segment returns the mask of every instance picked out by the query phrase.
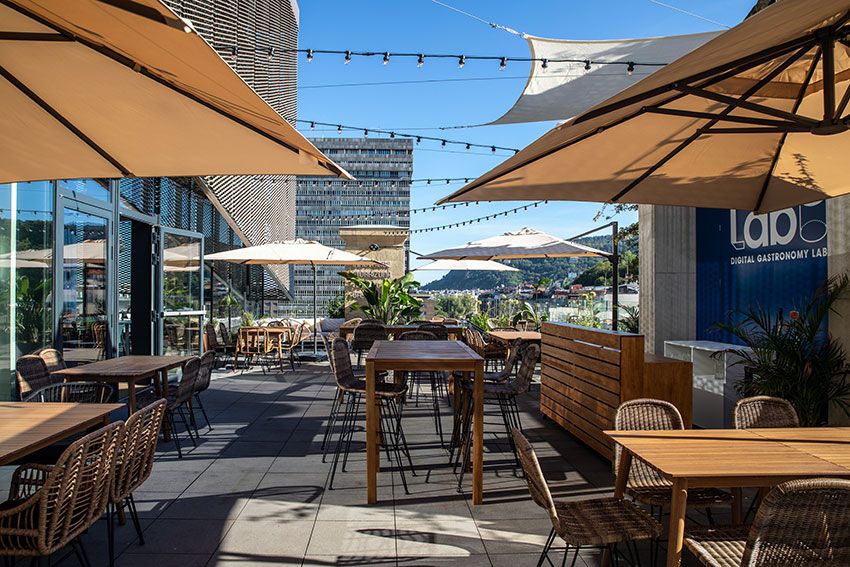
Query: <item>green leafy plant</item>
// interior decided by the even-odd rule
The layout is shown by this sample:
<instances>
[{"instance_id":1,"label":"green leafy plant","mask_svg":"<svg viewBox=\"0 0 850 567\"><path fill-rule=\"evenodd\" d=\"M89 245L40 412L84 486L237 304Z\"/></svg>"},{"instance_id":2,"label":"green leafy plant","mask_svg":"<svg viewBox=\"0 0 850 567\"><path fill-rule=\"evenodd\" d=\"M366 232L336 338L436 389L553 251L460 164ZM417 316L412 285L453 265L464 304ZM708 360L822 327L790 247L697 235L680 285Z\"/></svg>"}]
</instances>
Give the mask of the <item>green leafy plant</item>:
<instances>
[{"instance_id":1,"label":"green leafy plant","mask_svg":"<svg viewBox=\"0 0 850 567\"><path fill-rule=\"evenodd\" d=\"M478 312L469 317L469 322L476 327L483 331L488 331L491 329L490 325L489 318L486 313Z\"/></svg>"},{"instance_id":2,"label":"green leafy plant","mask_svg":"<svg viewBox=\"0 0 850 567\"><path fill-rule=\"evenodd\" d=\"M328 318L345 318L345 310L346 304L344 295L340 294L330 300L327 305Z\"/></svg>"},{"instance_id":3,"label":"green leafy plant","mask_svg":"<svg viewBox=\"0 0 850 567\"><path fill-rule=\"evenodd\" d=\"M376 281L369 280L351 272L342 272L339 274L362 293L366 304L356 307L368 317L377 319L387 324L394 324L418 318L421 313L422 301L412 295L412 291L420 286L410 272L399 278Z\"/></svg>"},{"instance_id":4,"label":"green leafy plant","mask_svg":"<svg viewBox=\"0 0 850 567\"><path fill-rule=\"evenodd\" d=\"M619 330L631 333L640 333L640 328L639 322L640 320L640 311L638 305L618 305L620 313L619 317L618 326Z\"/></svg>"},{"instance_id":5,"label":"green leafy plant","mask_svg":"<svg viewBox=\"0 0 850 567\"><path fill-rule=\"evenodd\" d=\"M31 344L38 344L42 342L42 334L45 327L46 303L47 296L52 285L52 279L48 277L35 278L35 284L26 276L18 276L16 280L17 304L16 331L18 341Z\"/></svg>"},{"instance_id":6,"label":"green leafy plant","mask_svg":"<svg viewBox=\"0 0 850 567\"><path fill-rule=\"evenodd\" d=\"M570 323L592 328L602 328L601 313L601 304L595 301L596 294L593 292L582 295L581 303L576 314L570 316L568 320Z\"/></svg>"},{"instance_id":7,"label":"green leafy plant","mask_svg":"<svg viewBox=\"0 0 850 567\"><path fill-rule=\"evenodd\" d=\"M242 314L241 322L242 326L254 326L256 321L254 313L245 310Z\"/></svg>"},{"instance_id":8,"label":"green leafy plant","mask_svg":"<svg viewBox=\"0 0 850 567\"><path fill-rule=\"evenodd\" d=\"M824 328L824 324L836 301L847 289L850 282L846 275L829 279L800 310L791 310L787 315L782 311L770 312L757 305L736 311L737 321L713 325L715 329L729 332L745 344L748 349L731 350L749 370L736 386L741 396L764 395L780 397L789 400L796 409L802 426L815 426L823 423L830 404L834 404L850 416L850 384L847 377L850 370L844 349Z\"/></svg>"},{"instance_id":9,"label":"green leafy plant","mask_svg":"<svg viewBox=\"0 0 850 567\"><path fill-rule=\"evenodd\" d=\"M538 327L540 324L541 318L534 305L526 301L521 304L519 309L513 315L511 319L511 326L516 326L519 321L527 320L531 327Z\"/></svg>"}]
</instances>

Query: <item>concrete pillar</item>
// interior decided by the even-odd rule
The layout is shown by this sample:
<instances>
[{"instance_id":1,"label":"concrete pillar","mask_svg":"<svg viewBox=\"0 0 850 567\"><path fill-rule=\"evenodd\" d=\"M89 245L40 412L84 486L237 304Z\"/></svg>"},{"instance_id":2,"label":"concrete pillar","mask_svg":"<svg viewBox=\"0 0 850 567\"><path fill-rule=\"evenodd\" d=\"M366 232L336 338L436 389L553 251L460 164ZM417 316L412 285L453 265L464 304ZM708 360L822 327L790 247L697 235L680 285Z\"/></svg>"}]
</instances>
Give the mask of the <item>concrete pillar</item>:
<instances>
[{"instance_id":1,"label":"concrete pillar","mask_svg":"<svg viewBox=\"0 0 850 567\"><path fill-rule=\"evenodd\" d=\"M693 340L696 335L696 261L695 209L687 207L640 205L639 209L640 319L641 333L645 335L645 347L648 352L662 355L665 340Z\"/></svg>"},{"instance_id":2,"label":"concrete pillar","mask_svg":"<svg viewBox=\"0 0 850 567\"><path fill-rule=\"evenodd\" d=\"M850 275L850 195L827 200L828 254L828 277L838 276L844 274ZM837 301L835 307L836 312L829 315L829 331L842 345L847 353L850 353L850 297L846 296ZM830 411L830 422L834 424L850 425L850 421L840 408L832 407Z\"/></svg>"}]
</instances>

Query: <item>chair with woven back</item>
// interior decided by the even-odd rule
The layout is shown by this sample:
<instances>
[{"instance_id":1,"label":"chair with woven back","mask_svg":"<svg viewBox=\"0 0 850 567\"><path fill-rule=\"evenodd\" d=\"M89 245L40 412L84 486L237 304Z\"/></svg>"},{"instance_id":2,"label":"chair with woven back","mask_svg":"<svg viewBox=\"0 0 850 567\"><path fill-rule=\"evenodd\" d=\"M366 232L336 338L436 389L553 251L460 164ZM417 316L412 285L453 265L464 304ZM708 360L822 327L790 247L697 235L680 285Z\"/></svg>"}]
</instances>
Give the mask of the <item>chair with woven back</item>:
<instances>
[{"instance_id":1,"label":"chair with woven back","mask_svg":"<svg viewBox=\"0 0 850 567\"><path fill-rule=\"evenodd\" d=\"M10 557L32 557L35 565L41 564L41 558L49 558L57 551L70 545L82 565L89 564L80 536L94 525L105 512L112 488L116 451L123 434L123 422L118 421L91 433L72 443L62 454L54 465L27 464L19 466L13 473L8 500L0 505L0 555L7 559L6 564L11 565Z\"/></svg>"},{"instance_id":2,"label":"chair with woven back","mask_svg":"<svg viewBox=\"0 0 850 567\"><path fill-rule=\"evenodd\" d=\"M832 565L850 565L850 479L807 479L789 481L775 487L767 495L759 508L752 526L701 528L686 532L685 545L704 566L753 567L759 566L786 567Z\"/></svg>"},{"instance_id":3,"label":"chair with woven back","mask_svg":"<svg viewBox=\"0 0 850 567\"><path fill-rule=\"evenodd\" d=\"M238 364L238 360L241 355L245 358L245 365L242 369L243 372L249 366L257 359L261 359L265 358L268 333L267 329L256 327L241 327L239 330L236 352L234 356L234 369Z\"/></svg>"},{"instance_id":4,"label":"chair with woven back","mask_svg":"<svg viewBox=\"0 0 850 567\"><path fill-rule=\"evenodd\" d=\"M109 384L98 382L69 382L49 385L30 393L23 401L27 402L46 403L64 402L71 403L109 403L113 395L113 390Z\"/></svg>"},{"instance_id":5,"label":"chair with woven back","mask_svg":"<svg viewBox=\"0 0 850 567\"><path fill-rule=\"evenodd\" d=\"M447 328L445 324L441 323L428 322L419 325L417 330L428 332L434 334L436 340L448 340L448 332Z\"/></svg>"},{"instance_id":6,"label":"chair with woven back","mask_svg":"<svg viewBox=\"0 0 850 567\"><path fill-rule=\"evenodd\" d=\"M593 548L610 550L614 558L618 559L618 545L625 545L630 559L637 556L635 542L659 537L663 527L648 514L627 500L614 497L607 497L578 500L554 500L534 450L528 440L518 429L513 429L512 436L525 476L526 482L533 501L547 512L552 526L538 562L538 566L547 561L552 564L548 556L557 537L565 541L563 566L570 551L574 552L573 567L582 549Z\"/></svg>"},{"instance_id":7,"label":"chair with woven back","mask_svg":"<svg viewBox=\"0 0 850 567\"><path fill-rule=\"evenodd\" d=\"M786 399L768 396L755 396L737 400L733 410L734 425L736 429L775 428L792 428L799 427L799 420L798 415L792 404Z\"/></svg>"},{"instance_id":8,"label":"chair with woven back","mask_svg":"<svg viewBox=\"0 0 850 567\"><path fill-rule=\"evenodd\" d=\"M144 538L133 494L151 475L158 438L166 410L167 400L160 399L130 415L124 426L124 434L117 449L115 471L111 489L107 517L107 529L110 566L114 564L114 515L119 507L126 506L130 514L140 545L144 545Z\"/></svg>"},{"instance_id":9,"label":"chair with woven back","mask_svg":"<svg viewBox=\"0 0 850 567\"><path fill-rule=\"evenodd\" d=\"M670 402L653 399L635 399L621 404L617 410L615 418L614 429L619 431L642 430L684 430L684 422L678 409ZM655 470L639 459L634 459L631 464L627 486L627 493L638 502L649 507L651 515L658 511L658 518L662 517L664 508L672 503L672 483ZM688 490L687 506L703 508L711 521L711 507L719 505L732 505L732 497L729 493L713 488L693 488ZM622 450L618 444L615 448L613 464L615 474L618 468Z\"/></svg>"},{"instance_id":10,"label":"chair with woven back","mask_svg":"<svg viewBox=\"0 0 850 567\"><path fill-rule=\"evenodd\" d=\"M386 328L383 323L364 320L354 330L354 335L351 344L351 349L357 353L357 366L360 367L363 353L370 350L375 341L380 340L387 340L388 337Z\"/></svg>"},{"instance_id":11,"label":"chair with woven back","mask_svg":"<svg viewBox=\"0 0 850 567\"><path fill-rule=\"evenodd\" d=\"M57 349L50 347L45 347L34 352L31 354L36 354L43 359L49 373L65 369L67 367L62 353Z\"/></svg>"},{"instance_id":12,"label":"chair with woven back","mask_svg":"<svg viewBox=\"0 0 850 567\"><path fill-rule=\"evenodd\" d=\"M22 355L16 362L16 377L19 395L22 400L34 392L44 387L64 382L61 377L51 375L45 362L39 355Z\"/></svg>"},{"instance_id":13,"label":"chair with woven back","mask_svg":"<svg viewBox=\"0 0 850 567\"><path fill-rule=\"evenodd\" d=\"M194 394L196 381L200 370L201 362L199 357L193 357L183 364L181 376L177 387L169 389L165 414L165 420L178 451L178 458L182 458L182 450L176 427L176 417L180 418L193 445L197 447L197 443L193 435L189 417L187 416L186 409L190 409L189 405Z\"/></svg>"},{"instance_id":14,"label":"chair with woven back","mask_svg":"<svg viewBox=\"0 0 850 567\"><path fill-rule=\"evenodd\" d=\"M223 357L222 366L226 367L229 360L233 355L235 350L234 346L225 344L219 341L217 333L214 324L208 323L204 325L205 350L211 350L218 356L220 353ZM223 335L223 338L227 336L226 329Z\"/></svg>"},{"instance_id":15,"label":"chair with woven back","mask_svg":"<svg viewBox=\"0 0 850 567\"><path fill-rule=\"evenodd\" d=\"M210 387L212 371L215 365L215 351L209 350L200 356L200 365L197 377L194 383L193 400L198 406L207 424L208 430L212 431L211 423L205 410L201 397L201 393L207 390ZM196 422L194 414L194 404L189 404L192 411L192 420L195 425L196 435L199 436Z\"/></svg>"},{"instance_id":16,"label":"chair with woven back","mask_svg":"<svg viewBox=\"0 0 850 567\"><path fill-rule=\"evenodd\" d=\"M283 371L283 361L288 360L293 373L296 369L296 363L300 363L296 349L304 339L305 331L307 325L306 321L301 323L294 323L288 339L281 346L281 371ZM320 332L318 337L323 337ZM315 335L312 339L316 340Z\"/></svg>"},{"instance_id":17,"label":"chair with woven back","mask_svg":"<svg viewBox=\"0 0 850 567\"><path fill-rule=\"evenodd\" d=\"M338 336L349 341L352 336L353 338L354 329L359 325L362 320L361 318L353 318L348 320L341 324L338 330Z\"/></svg>"}]
</instances>

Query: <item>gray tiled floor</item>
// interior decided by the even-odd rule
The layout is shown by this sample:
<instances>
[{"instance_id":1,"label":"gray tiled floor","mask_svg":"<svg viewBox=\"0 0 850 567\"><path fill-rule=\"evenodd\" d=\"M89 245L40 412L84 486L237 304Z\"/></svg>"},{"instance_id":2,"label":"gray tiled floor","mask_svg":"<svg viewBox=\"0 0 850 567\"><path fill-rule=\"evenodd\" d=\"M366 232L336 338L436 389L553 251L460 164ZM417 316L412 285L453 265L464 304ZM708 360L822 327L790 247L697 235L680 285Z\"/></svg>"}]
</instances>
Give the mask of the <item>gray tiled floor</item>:
<instances>
[{"instance_id":1,"label":"gray tiled floor","mask_svg":"<svg viewBox=\"0 0 850 567\"><path fill-rule=\"evenodd\" d=\"M397 471L382 471L379 476L379 506L365 506L363 436L355 437L355 453L346 472L338 472L333 491L326 488L330 464L322 463L320 443L335 386L325 364L305 365L295 373L231 375L219 371L204 399L214 430L202 430L201 442L178 459L172 443L161 443L154 472L136 496L144 527L145 545L138 544L131 523L118 528L118 565L168 567L282 565L326 566L331 565L462 565L466 567L535 565L550 526L544 512L531 502L524 481L516 476L501 424L496 415L487 418L485 505L471 506L468 476L463 494L456 491L457 482L435 437L428 400L405 409L404 423L418 476L409 478L410 495L403 491ZM608 464L538 414L535 391L522 401L524 429L538 450L557 497L610 494L613 482ZM105 527L103 520L83 538L95 565L106 565ZM578 564L598 565L596 553L583 554ZM444 414L444 430L450 431L450 419ZM76 565L71 556L60 564ZM0 482L7 487L8 468Z\"/></svg>"}]
</instances>

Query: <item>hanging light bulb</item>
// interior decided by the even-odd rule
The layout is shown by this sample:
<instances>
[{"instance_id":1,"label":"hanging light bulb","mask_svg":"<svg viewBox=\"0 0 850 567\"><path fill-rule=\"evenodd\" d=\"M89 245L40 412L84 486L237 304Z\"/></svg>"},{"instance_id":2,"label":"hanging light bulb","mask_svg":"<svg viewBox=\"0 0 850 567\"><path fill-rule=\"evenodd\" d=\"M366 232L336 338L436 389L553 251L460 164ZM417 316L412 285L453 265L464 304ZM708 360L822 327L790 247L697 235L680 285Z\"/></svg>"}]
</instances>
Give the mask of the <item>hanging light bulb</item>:
<instances>
[{"instance_id":1,"label":"hanging light bulb","mask_svg":"<svg viewBox=\"0 0 850 567\"><path fill-rule=\"evenodd\" d=\"M267 52L268 59L272 59L275 56L276 52L276 51L274 47L269 47L268 50L268 54Z\"/></svg>"},{"instance_id":2,"label":"hanging light bulb","mask_svg":"<svg viewBox=\"0 0 850 567\"><path fill-rule=\"evenodd\" d=\"M627 74L630 76L632 76L634 72L635 68L635 66L634 62L629 62L627 69Z\"/></svg>"},{"instance_id":3,"label":"hanging light bulb","mask_svg":"<svg viewBox=\"0 0 850 567\"><path fill-rule=\"evenodd\" d=\"M496 148L495 146L491 146L491 152L494 153L496 152Z\"/></svg>"},{"instance_id":4,"label":"hanging light bulb","mask_svg":"<svg viewBox=\"0 0 850 567\"><path fill-rule=\"evenodd\" d=\"M441 147L445 148L447 143L448 142L444 139L442 140L441 141Z\"/></svg>"},{"instance_id":5,"label":"hanging light bulb","mask_svg":"<svg viewBox=\"0 0 850 567\"><path fill-rule=\"evenodd\" d=\"M313 61L313 55L314 57L313 50L308 48L306 56L306 60L309 64L310 63Z\"/></svg>"},{"instance_id":6,"label":"hanging light bulb","mask_svg":"<svg viewBox=\"0 0 850 567\"><path fill-rule=\"evenodd\" d=\"M423 54L419 54L418 56L417 65L418 68L422 68L424 65L424 56Z\"/></svg>"},{"instance_id":7,"label":"hanging light bulb","mask_svg":"<svg viewBox=\"0 0 850 567\"><path fill-rule=\"evenodd\" d=\"M389 137L391 138L395 138L395 132L390 132Z\"/></svg>"},{"instance_id":8,"label":"hanging light bulb","mask_svg":"<svg viewBox=\"0 0 850 567\"><path fill-rule=\"evenodd\" d=\"M471 144L467 143L465 147L466 150L470 150L471 148Z\"/></svg>"},{"instance_id":9,"label":"hanging light bulb","mask_svg":"<svg viewBox=\"0 0 850 567\"><path fill-rule=\"evenodd\" d=\"M368 138L369 132L369 131L364 129L364 138Z\"/></svg>"},{"instance_id":10,"label":"hanging light bulb","mask_svg":"<svg viewBox=\"0 0 850 567\"><path fill-rule=\"evenodd\" d=\"M315 122L311 121L310 124L310 129L313 130L315 129Z\"/></svg>"},{"instance_id":11,"label":"hanging light bulb","mask_svg":"<svg viewBox=\"0 0 850 567\"><path fill-rule=\"evenodd\" d=\"M543 70L544 70L548 69L548 59L544 58L543 60L542 58L541 66Z\"/></svg>"},{"instance_id":12,"label":"hanging light bulb","mask_svg":"<svg viewBox=\"0 0 850 567\"><path fill-rule=\"evenodd\" d=\"M344 64L348 65L349 64L350 64L352 59L352 55L350 51L346 50L345 53Z\"/></svg>"},{"instance_id":13,"label":"hanging light bulb","mask_svg":"<svg viewBox=\"0 0 850 567\"><path fill-rule=\"evenodd\" d=\"M343 132L343 127L340 125L338 125L337 130L338 134L340 134L340 136Z\"/></svg>"},{"instance_id":14,"label":"hanging light bulb","mask_svg":"<svg viewBox=\"0 0 850 567\"><path fill-rule=\"evenodd\" d=\"M431 184L431 179L427 179L427 180L426 184L429 185Z\"/></svg>"},{"instance_id":15,"label":"hanging light bulb","mask_svg":"<svg viewBox=\"0 0 850 567\"><path fill-rule=\"evenodd\" d=\"M390 60L390 56L389 52L385 52L383 55L383 65L387 65L388 64Z\"/></svg>"},{"instance_id":16,"label":"hanging light bulb","mask_svg":"<svg viewBox=\"0 0 850 567\"><path fill-rule=\"evenodd\" d=\"M464 68L466 60L465 55L460 55L458 61L458 68L462 69L463 68Z\"/></svg>"},{"instance_id":17,"label":"hanging light bulb","mask_svg":"<svg viewBox=\"0 0 850 567\"><path fill-rule=\"evenodd\" d=\"M499 68L500 72L505 70L507 65L507 61L506 57L501 57L500 59Z\"/></svg>"},{"instance_id":18,"label":"hanging light bulb","mask_svg":"<svg viewBox=\"0 0 850 567\"><path fill-rule=\"evenodd\" d=\"M589 71L591 68L591 61L589 60L585 60L585 64L584 67L585 71Z\"/></svg>"},{"instance_id":19,"label":"hanging light bulb","mask_svg":"<svg viewBox=\"0 0 850 567\"><path fill-rule=\"evenodd\" d=\"M418 145L421 141L421 137L419 136L417 136L416 139L416 144Z\"/></svg>"}]
</instances>

